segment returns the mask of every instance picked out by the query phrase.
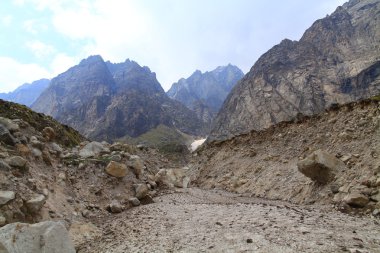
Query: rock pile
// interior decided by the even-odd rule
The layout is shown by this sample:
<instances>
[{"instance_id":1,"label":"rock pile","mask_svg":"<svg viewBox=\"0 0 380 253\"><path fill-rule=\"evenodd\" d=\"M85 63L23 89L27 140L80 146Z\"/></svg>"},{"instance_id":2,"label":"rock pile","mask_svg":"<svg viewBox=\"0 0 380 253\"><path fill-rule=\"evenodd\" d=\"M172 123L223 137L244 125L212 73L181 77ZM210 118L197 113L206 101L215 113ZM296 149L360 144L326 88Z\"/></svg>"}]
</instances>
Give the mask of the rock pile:
<instances>
[{"instance_id":1,"label":"rock pile","mask_svg":"<svg viewBox=\"0 0 380 253\"><path fill-rule=\"evenodd\" d=\"M105 217L119 213L136 206L152 203L159 189L166 186L155 177L159 170L173 165L162 155L153 149L147 148L142 149L134 146L121 143L91 142L78 135L74 130L60 125L50 118L33 112L21 106L0 101L0 137L0 226L8 230L18 222L34 223L47 220L65 220L67 226L70 230L70 237L74 238L75 248L79 250L82 244L94 237L89 235L101 236L102 231L96 231L97 224L93 220L101 220ZM4 245L6 252L15 252L6 242L1 241ZM41 232L43 237L45 229L56 228L50 225L32 233ZM43 252L43 248L33 250L24 252ZM26 230L27 226L17 224ZM90 228L91 232L84 236Z\"/></svg>"}]
</instances>

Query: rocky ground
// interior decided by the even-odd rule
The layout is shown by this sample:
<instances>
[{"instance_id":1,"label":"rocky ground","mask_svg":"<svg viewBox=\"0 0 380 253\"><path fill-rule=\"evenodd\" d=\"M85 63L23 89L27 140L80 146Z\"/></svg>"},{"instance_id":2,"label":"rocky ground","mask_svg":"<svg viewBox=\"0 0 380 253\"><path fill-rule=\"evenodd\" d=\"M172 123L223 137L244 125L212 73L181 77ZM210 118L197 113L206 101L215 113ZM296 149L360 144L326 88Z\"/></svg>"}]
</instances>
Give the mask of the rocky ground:
<instances>
[{"instance_id":1,"label":"rocky ground","mask_svg":"<svg viewBox=\"0 0 380 253\"><path fill-rule=\"evenodd\" d=\"M379 104L375 101L357 103L329 111L324 115L284 124L260 133L252 133L221 143L211 143L194 153L192 162L184 167L186 159L171 160L155 150L142 146L134 146L120 143L90 142L68 127L60 125L49 117L32 112L25 107L0 101L0 169L0 252L13 253L19 247L29 253L46 252L64 253L76 252L380 252L379 203ZM66 244L58 238L69 238L73 242ZM322 178L312 173L322 168ZM16 222L37 223L34 225L21 224Z\"/></svg>"},{"instance_id":2,"label":"rocky ground","mask_svg":"<svg viewBox=\"0 0 380 253\"><path fill-rule=\"evenodd\" d=\"M81 248L78 252L107 252L111 253L132 252L380 252L380 224L378 220L367 217L354 217L318 206L307 206L293 205L286 202L272 201L248 197L221 191L190 188L170 192L155 198L155 203L134 208L112 217L102 220L100 230L104 233L100 240L93 240Z\"/></svg>"}]
</instances>

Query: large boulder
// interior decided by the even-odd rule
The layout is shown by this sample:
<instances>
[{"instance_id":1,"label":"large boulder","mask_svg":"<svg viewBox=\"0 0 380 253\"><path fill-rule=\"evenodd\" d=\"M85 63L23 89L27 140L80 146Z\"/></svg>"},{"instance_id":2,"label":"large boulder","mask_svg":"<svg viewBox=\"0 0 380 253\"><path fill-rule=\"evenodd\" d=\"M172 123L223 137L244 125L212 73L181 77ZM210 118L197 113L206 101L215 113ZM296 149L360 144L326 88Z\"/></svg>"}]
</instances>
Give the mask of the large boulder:
<instances>
[{"instance_id":1,"label":"large boulder","mask_svg":"<svg viewBox=\"0 0 380 253\"><path fill-rule=\"evenodd\" d=\"M72 253L76 253L75 249L67 231L61 222L46 221L34 224L15 223L9 224L1 228L0 229L0 253Z\"/></svg>"},{"instance_id":2,"label":"large boulder","mask_svg":"<svg viewBox=\"0 0 380 253\"><path fill-rule=\"evenodd\" d=\"M305 158L306 159L301 160L297 163L298 169L301 173L313 180L322 184L325 184L333 180L335 175L338 170L344 168L345 164L334 156L322 150L317 150Z\"/></svg>"},{"instance_id":3,"label":"large boulder","mask_svg":"<svg viewBox=\"0 0 380 253\"><path fill-rule=\"evenodd\" d=\"M190 181L190 179L187 175L188 167L183 167L185 168L177 169L161 169L155 176L155 181L166 186L171 187L187 188Z\"/></svg>"},{"instance_id":4,"label":"large boulder","mask_svg":"<svg viewBox=\"0 0 380 253\"><path fill-rule=\"evenodd\" d=\"M108 149L101 143L93 141L89 143L82 148L79 153L79 156L83 158L95 157L103 153L109 152L109 149Z\"/></svg>"},{"instance_id":5,"label":"large boulder","mask_svg":"<svg viewBox=\"0 0 380 253\"><path fill-rule=\"evenodd\" d=\"M115 177L121 178L127 175L128 170L126 165L124 164L113 161L111 161L107 166L105 170L107 174L108 174Z\"/></svg>"},{"instance_id":6,"label":"large boulder","mask_svg":"<svg viewBox=\"0 0 380 253\"><path fill-rule=\"evenodd\" d=\"M15 193L12 191L0 191L0 207L6 204L12 200L15 199Z\"/></svg>"}]
</instances>

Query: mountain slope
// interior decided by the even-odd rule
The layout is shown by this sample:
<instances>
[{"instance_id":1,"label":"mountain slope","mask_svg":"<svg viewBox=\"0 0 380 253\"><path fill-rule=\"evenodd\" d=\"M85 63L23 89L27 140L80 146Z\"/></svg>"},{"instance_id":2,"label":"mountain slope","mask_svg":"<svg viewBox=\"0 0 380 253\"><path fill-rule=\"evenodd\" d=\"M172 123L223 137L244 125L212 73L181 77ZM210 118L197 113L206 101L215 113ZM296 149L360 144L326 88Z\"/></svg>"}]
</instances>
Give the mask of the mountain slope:
<instances>
[{"instance_id":1,"label":"mountain slope","mask_svg":"<svg viewBox=\"0 0 380 253\"><path fill-rule=\"evenodd\" d=\"M282 121L287 121L295 118L299 115L313 115L337 103L342 104L376 95L380 92L380 54L379 43L380 37L379 0L371 0L357 1L353 0L339 8L332 14L323 19L318 20L307 30L299 41L284 40L266 53L257 61L250 71L235 87L226 100L215 121L210 139L223 139L253 130L260 130Z\"/></svg>"},{"instance_id":2,"label":"mountain slope","mask_svg":"<svg viewBox=\"0 0 380 253\"><path fill-rule=\"evenodd\" d=\"M33 82L30 84L31 83L26 83L22 85L16 89L12 92L6 93L0 93L0 99L2 99L13 102L23 104L27 106L31 106L44 90L49 86L50 80L46 79L42 79Z\"/></svg>"},{"instance_id":3,"label":"mountain slope","mask_svg":"<svg viewBox=\"0 0 380 253\"><path fill-rule=\"evenodd\" d=\"M204 121L209 123L215 116L228 94L234 86L244 75L242 71L237 67L230 64L228 65L219 67L212 71L203 73L197 69L188 79L181 78L177 83L174 83L167 93L169 97L181 102L190 109L196 112L198 117Z\"/></svg>"},{"instance_id":4,"label":"mountain slope","mask_svg":"<svg viewBox=\"0 0 380 253\"><path fill-rule=\"evenodd\" d=\"M156 127L161 124L193 135L201 135L203 130L202 122L196 119L196 115L184 106L168 97L158 82L155 75L146 67L141 67L135 62L128 60L123 63L114 64L109 62L104 62L100 56L92 56L53 79L50 86L37 100L32 107L36 111L45 113L52 116L58 120L73 127L89 138L97 140L104 140L111 141L125 137L136 137Z\"/></svg>"}]
</instances>

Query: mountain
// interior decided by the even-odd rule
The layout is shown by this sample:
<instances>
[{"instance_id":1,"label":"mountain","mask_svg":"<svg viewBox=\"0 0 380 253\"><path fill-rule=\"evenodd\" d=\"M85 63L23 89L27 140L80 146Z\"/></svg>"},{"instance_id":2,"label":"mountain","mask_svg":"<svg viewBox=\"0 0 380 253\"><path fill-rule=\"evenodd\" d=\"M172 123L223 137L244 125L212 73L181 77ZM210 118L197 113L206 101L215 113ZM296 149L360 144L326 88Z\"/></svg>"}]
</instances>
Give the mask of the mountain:
<instances>
[{"instance_id":1,"label":"mountain","mask_svg":"<svg viewBox=\"0 0 380 253\"><path fill-rule=\"evenodd\" d=\"M147 67L141 67L136 62L128 60L122 63L105 62L101 56L91 56L60 75L52 79L51 84L41 95L31 107L35 110L50 115L62 123L70 125L90 139L111 141L123 138L137 137L161 125L166 126L174 130L193 135L203 135L203 124L193 112L178 102L171 99L167 96L156 78L155 74Z\"/></svg>"},{"instance_id":2,"label":"mountain","mask_svg":"<svg viewBox=\"0 0 380 253\"><path fill-rule=\"evenodd\" d=\"M177 83L174 83L167 93L169 97L181 102L190 109L196 112L198 117L205 122L210 123L220 108L228 94L234 86L244 75L242 71L237 67L230 64L226 66L221 66L212 71L203 73L197 69L188 79L181 78Z\"/></svg>"},{"instance_id":3,"label":"mountain","mask_svg":"<svg viewBox=\"0 0 380 253\"><path fill-rule=\"evenodd\" d=\"M26 83L22 85L16 89L12 92L6 93L0 93L0 99L8 100L9 101L18 103L23 104L27 106L31 106L35 100L39 97L42 92L49 86L50 80L46 79L43 79L32 82L30 85L30 83Z\"/></svg>"},{"instance_id":4,"label":"mountain","mask_svg":"<svg viewBox=\"0 0 380 253\"><path fill-rule=\"evenodd\" d=\"M328 16L315 22L303 35L299 41L293 41L286 39L261 56L251 69L235 87L225 101L214 123L209 140L224 139L253 130L261 130L282 121L289 121L303 115L311 115L319 113L336 104L343 104L369 97L380 93L380 14L379 0L352 0L337 8L335 12Z\"/></svg>"}]
</instances>

